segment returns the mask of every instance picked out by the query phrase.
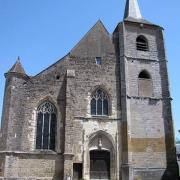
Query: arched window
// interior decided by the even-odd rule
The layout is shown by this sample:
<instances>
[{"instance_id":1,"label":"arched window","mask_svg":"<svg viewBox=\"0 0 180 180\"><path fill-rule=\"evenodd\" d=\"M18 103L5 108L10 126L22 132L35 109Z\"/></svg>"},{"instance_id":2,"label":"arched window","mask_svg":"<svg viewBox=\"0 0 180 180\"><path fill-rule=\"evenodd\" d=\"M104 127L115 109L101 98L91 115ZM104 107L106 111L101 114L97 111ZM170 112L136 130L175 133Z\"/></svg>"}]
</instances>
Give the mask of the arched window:
<instances>
[{"instance_id":1,"label":"arched window","mask_svg":"<svg viewBox=\"0 0 180 180\"><path fill-rule=\"evenodd\" d=\"M141 73L139 75L139 79L151 79L150 74L145 70L141 71Z\"/></svg>"},{"instance_id":2,"label":"arched window","mask_svg":"<svg viewBox=\"0 0 180 180\"><path fill-rule=\"evenodd\" d=\"M152 80L150 75L146 70L142 70L144 71L141 71L138 77L139 91L139 96L150 97L153 95L153 89Z\"/></svg>"},{"instance_id":3,"label":"arched window","mask_svg":"<svg viewBox=\"0 0 180 180\"><path fill-rule=\"evenodd\" d=\"M137 37L136 42L136 46L137 50L142 51L148 51L149 47L148 46L148 42L146 38L143 36L141 35Z\"/></svg>"},{"instance_id":4,"label":"arched window","mask_svg":"<svg viewBox=\"0 0 180 180\"><path fill-rule=\"evenodd\" d=\"M37 126L36 143L36 149L53 150L55 150L55 142L56 126L57 116L56 118L57 112L57 111L54 105L48 101L44 101L38 108L37 111Z\"/></svg>"},{"instance_id":5,"label":"arched window","mask_svg":"<svg viewBox=\"0 0 180 180\"><path fill-rule=\"evenodd\" d=\"M109 113L108 97L108 95L101 89L97 89L91 96L91 115L103 116L103 115L107 116Z\"/></svg>"}]
</instances>

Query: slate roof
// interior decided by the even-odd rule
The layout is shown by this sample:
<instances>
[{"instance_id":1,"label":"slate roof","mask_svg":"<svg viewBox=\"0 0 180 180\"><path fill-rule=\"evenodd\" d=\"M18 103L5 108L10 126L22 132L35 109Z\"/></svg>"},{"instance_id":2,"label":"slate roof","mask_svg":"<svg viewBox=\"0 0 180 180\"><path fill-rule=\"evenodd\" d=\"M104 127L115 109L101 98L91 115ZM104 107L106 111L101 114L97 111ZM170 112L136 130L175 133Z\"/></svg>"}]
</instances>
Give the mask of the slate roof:
<instances>
[{"instance_id":1,"label":"slate roof","mask_svg":"<svg viewBox=\"0 0 180 180\"><path fill-rule=\"evenodd\" d=\"M144 19L136 19L132 17L128 17L124 19L124 21L128 21L132 22L141 23L145 24L154 25L154 24Z\"/></svg>"},{"instance_id":2,"label":"slate roof","mask_svg":"<svg viewBox=\"0 0 180 180\"><path fill-rule=\"evenodd\" d=\"M20 60L19 56L16 62L12 67L7 73L13 73L26 74L24 69L20 61Z\"/></svg>"},{"instance_id":3,"label":"slate roof","mask_svg":"<svg viewBox=\"0 0 180 180\"><path fill-rule=\"evenodd\" d=\"M142 19L142 17L139 6L137 0L127 0L126 3L126 5L124 15L124 19L129 18L127 17L131 17L137 19Z\"/></svg>"},{"instance_id":4,"label":"slate roof","mask_svg":"<svg viewBox=\"0 0 180 180\"><path fill-rule=\"evenodd\" d=\"M124 21L134 22L137 23L141 23L151 25L155 25L156 27L156 25L144 19L143 18L141 14L140 9L138 3L138 1L136 0L127 0L126 3L126 5L124 15Z\"/></svg>"},{"instance_id":5,"label":"slate roof","mask_svg":"<svg viewBox=\"0 0 180 180\"><path fill-rule=\"evenodd\" d=\"M110 34L105 27L101 21L99 20L89 31L70 52L70 53L72 56L83 57L102 57L106 55L107 53L112 54L114 53L114 47L112 41L111 35Z\"/></svg>"}]
</instances>

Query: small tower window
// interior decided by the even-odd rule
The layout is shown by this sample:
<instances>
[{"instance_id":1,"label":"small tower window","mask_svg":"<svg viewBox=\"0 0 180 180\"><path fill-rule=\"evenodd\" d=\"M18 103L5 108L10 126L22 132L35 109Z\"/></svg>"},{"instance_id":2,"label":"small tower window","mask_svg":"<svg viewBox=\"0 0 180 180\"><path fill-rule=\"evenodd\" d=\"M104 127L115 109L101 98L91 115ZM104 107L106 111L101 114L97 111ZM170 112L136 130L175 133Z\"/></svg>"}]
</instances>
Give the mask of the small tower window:
<instances>
[{"instance_id":1,"label":"small tower window","mask_svg":"<svg viewBox=\"0 0 180 180\"><path fill-rule=\"evenodd\" d=\"M104 116L102 115L107 116L109 113L108 97L108 96L103 90L99 89L97 89L91 96L91 115Z\"/></svg>"},{"instance_id":2,"label":"small tower window","mask_svg":"<svg viewBox=\"0 0 180 180\"><path fill-rule=\"evenodd\" d=\"M153 95L153 91L152 80L150 75L146 70L142 70L144 71L141 71L138 77L139 92L139 96L147 97L151 97Z\"/></svg>"},{"instance_id":3,"label":"small tower window","mask_svg":"<svg viewBox=\"0 0 180 180\"><path fill-rule=\"evenodd\" d=\"M151 79L151 78L148 72L144 70L145 71L142 71L139 75L139 79Z\"/></svg>"},{"instance_id":4,"label":"small tower window","mask_svg":"<svg viewBox=\"0 0 180 180\"><path fill-rule=\"evenodd\" d=\"M56 80L60 80L60 75L56 75Z\"/></svg>"},{"instance_id":5,"label":"small tower window","mask_svg":"<svg viewBox=\"0 0 180 180\"><path fill-rule=\"evenodd\" d=\"M101 57L96 57L95 60L97 65L101 65L102 61L101 63L102 59Z\"/></svg>"},{"instance_id":6,"label":"small tower window","mask_svg":"<svg viewBox=\"0 0 180 180\"><path fill-rule=\"evenodd\" d=\"M146 38L143 36L141 35L137 37L136 42L136 46L137 50L142 51L148 51L149 47L148 46L148 42Z\"/></svg>"},{"instance_id":7,"label":"small tower window","mask_svg":"<svg viewBox=\"0 0 180 180\"><path fill-rule=\"evenodd\" d=\"M56 125L56 116L57 112L55 106L48 101L45 101L38 107L37 112L37 125L36 142L36 149L53 150L55 150L55 143Z\"/></svg>"}]
</instances>

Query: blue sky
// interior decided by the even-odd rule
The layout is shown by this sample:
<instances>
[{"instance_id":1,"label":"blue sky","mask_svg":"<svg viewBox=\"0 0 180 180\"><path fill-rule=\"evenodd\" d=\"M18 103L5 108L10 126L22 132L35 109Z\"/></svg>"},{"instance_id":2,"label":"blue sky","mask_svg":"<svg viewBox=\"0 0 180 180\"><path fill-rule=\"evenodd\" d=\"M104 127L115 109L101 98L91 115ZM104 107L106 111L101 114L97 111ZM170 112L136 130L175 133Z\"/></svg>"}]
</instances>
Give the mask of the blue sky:
<instances>
[{"instance_id":1,"label":"blue sky","mask_svg":"<svg viewBox=\"0 0 180 180\"><path fill-rule=\"evenodd\" d=\"M13 65L17 58L17 56L21 56L21 61L28 75L34 75L55 62L60 58L70 51L73 47L91 27L97 22L100 18L110 33L113 31L118 22L122 21L123 14L124 12L125 0L0 0L0 117L1 115L5 79L3 74ZM180 0L167 1L161 0L139 0L140 9L144 18L165 28L165 35L168 64L169 75L171 91L171 95L173 99L173 113L176 135L180 137L176 130L180 128L180 80L177 79L180 77L180 60L179 56L180 50L180 13L179 9L180 5Z\"/></svg>"}]
</instances>

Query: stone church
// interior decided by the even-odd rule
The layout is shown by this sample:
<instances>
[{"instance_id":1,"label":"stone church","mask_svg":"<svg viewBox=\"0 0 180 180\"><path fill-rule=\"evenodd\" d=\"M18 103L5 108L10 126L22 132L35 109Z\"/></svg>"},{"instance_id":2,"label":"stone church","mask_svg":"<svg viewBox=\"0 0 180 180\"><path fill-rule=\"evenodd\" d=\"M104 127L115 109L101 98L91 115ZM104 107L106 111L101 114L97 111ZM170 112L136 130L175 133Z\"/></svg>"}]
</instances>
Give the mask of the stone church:
<instances>
[{"instance_id":1,"label":"stone church","mask_svg":"<svg viewBox=\"0 0 180 180\"><path fill-rule=\"evenodd\" d=\"M127 0L123 21L119 23L111 35L99 20L92 28L68 54L52 65L35 76L30 76L25 73L19 59L5 75L6 80L2 118L0 142L0 179L16 180L92 180L175 180L179 177L175 149L172 114L167 69L167 62L164 45L163 28L142 18L137 0Z\"/></svg>"}]
</instances>

